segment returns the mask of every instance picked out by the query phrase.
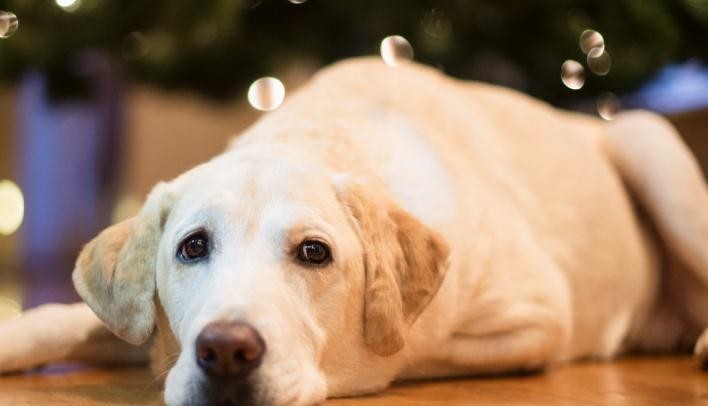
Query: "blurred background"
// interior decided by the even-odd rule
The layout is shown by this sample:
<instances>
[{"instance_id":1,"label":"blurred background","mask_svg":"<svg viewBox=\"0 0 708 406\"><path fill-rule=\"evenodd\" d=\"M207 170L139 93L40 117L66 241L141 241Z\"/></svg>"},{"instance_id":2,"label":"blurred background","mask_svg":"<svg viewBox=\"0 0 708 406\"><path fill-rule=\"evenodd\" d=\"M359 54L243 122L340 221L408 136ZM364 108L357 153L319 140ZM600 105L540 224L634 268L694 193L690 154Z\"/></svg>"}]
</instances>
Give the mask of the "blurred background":
<instances>
[{"instance_id":1,"label":"blurred background","mask_svg":"<svg viewBox=\"0 0 708 406\"><path fill-rule=\"evenodd\" d=\"M459 78L484 81L518 89L562 108L578 110L609 120L621 109L648 108L669 116L706 168L708 159L708 0L443 0L439 1L227 0L173 1L155 0L0 0L0 318L16 315L22 308L49 301L70 302L78 299L70 283L70 273L79 248L104 227L134 213L155 181L168 179L220 152L230 138L258 118L262 110L272 110L320 67L343 58L377 53L392 66L411 58Z\"/></svg>"}]
</instances>

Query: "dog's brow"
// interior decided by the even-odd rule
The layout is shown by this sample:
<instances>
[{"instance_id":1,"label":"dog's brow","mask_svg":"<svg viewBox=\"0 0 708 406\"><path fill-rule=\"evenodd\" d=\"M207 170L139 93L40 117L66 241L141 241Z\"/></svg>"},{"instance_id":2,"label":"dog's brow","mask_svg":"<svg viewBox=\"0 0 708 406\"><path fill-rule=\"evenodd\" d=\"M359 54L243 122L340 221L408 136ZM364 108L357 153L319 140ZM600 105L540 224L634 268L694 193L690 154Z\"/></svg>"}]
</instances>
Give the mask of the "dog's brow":
<instances>
[{"instance_id":1,"label":"dog's brow","mask_svg":"<svg viewBox=\"0 0 708 406\"><path fill-rule=\"evenodd\" d=\"M221 205L210 202L200 207L198 206L187 211L175 212L169 217L175 219L176 223L174 226L174 235L180 236L200 227L208 229L220 228L231 222L229 212Z\"/></svg>"},{"instance_id":2,"label":"dog's brow","mask_svg":"<svg viewBox=\"0 0 708 406\"><path fill-rule=\"evenodd\" d=\"M306 224L297 224L289 229L286 233L286 244L289 248L297 245L307 238L315 238L323 240L327 242L332 242L332 238L329 233L324 230L320 227Z\"/></svg>"}]
</instances>

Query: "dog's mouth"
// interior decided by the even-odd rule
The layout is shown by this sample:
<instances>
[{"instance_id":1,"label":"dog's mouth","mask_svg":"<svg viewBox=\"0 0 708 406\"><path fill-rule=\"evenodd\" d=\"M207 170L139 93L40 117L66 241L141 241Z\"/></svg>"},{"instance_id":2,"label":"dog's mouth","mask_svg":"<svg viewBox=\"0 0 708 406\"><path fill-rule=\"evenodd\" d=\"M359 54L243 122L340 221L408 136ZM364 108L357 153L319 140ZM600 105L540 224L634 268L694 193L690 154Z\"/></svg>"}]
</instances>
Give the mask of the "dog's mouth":
<instances>
[{"instance_id":1,"label":"dog's mouth","mask_svg":"<svg viewBox=\"0 0 708 406\"><path fill-rule=\"evenodd\" d=\"M253 375L260 366L267 349L265 342L258 331L248 323L243 321L222 321L213 322L204 327L197 338L195 345L195 362L199 367L203 380L199 392L209 405L247 405L254 404L256 384ZM264 404L259 400L258 404Z\"/></svg>"},{"instance_id":2,"label":"dog's mouth","mask_svg":"<svg viewBox=\"0 0 708 406\"><path fill-rule=\"evenodd\" d=\"M261 399L259 395L260 393L256 384L250 380L235 383L227 382L219 382L207 381L203 382L199 391L200 395L196 395L202 399L191 399L195 402L190 402L190 404L227 406L234 405L244 406L257 405L261 405L269 403L265 399Z\"/></svg>"},{"instance_id":3,"label":"dog's mouth","mask_svg":"<svg viewBox=\"0 0 708 406\"><path fill-rule=\"evenodd\" d=\"M219 379L209 376L202 371L191 368L182 369L176 368L172 370L165 387L165 400L168 405L196 405L200 406L215 405L306 405L319 404L325 400L327 392L324 377L317 369L307 364L293 362L286 365L280 364L275 365L268 363L268 369L263 370L263 365L248 375Z\"/></svg>"}]
</instances>

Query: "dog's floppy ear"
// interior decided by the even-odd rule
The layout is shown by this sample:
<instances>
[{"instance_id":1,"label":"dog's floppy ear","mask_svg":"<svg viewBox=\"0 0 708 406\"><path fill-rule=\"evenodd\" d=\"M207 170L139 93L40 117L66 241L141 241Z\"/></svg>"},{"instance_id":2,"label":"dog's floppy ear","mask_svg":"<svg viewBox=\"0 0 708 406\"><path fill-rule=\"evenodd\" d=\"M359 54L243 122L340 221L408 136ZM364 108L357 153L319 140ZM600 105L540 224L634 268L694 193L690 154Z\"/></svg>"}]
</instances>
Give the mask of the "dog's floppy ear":
<instances>
[{"instance_id":1,"label":"dog's floppy ear","mask_svg":"<svg viewBox=\"0 0 708 406\"><path fill-rule=\"evenodd\" d=\"M154 302L155 286L155 270L157 251L163 227L173 200L167 191L168 185L159 183L152 191L140 213L135 217L116 224L106 229L84 247L78 258L72 277L77 292L104 323L118 336L129 342L137 345L146 341L150 336L154 328L155 306Z\"/></svg>"},{"instance_id":2,"label":"dog's floppy ear","mask_svg":"<svg viewBox=\"0 0 708 406\"><path fill-rule=\"evenodd\" d=\"M392 355L404 347L404 335L440 287L447 267L449 249L442 236L422 223L379 192L369 190L362 184L355 181L345 181L338 184L337 189L340 199L352 216L364 250L365 282L364 337L366 345L375 353L382 356Z\"/></svg>"}]
</instances>

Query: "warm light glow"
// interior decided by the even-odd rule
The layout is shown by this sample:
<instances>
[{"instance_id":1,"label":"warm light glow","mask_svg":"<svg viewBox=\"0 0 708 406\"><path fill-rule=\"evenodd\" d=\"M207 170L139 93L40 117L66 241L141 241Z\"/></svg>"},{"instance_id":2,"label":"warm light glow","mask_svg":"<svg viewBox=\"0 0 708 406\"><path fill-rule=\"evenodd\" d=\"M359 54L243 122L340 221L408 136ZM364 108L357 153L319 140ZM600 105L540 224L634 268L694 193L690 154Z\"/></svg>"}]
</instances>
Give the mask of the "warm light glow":
<instances>
[{"instance_id":1,"label":"warm light glow","mask_svg":"<svg viewBox=\"0 0 708 406\"><path fill-rule=\"evenodd\" d=\"M0 296L0 321L5 320L11 319L19 317L22 313L22 309L20 305L15 301L11 299L4 297Z\"/></svg>"},{"instance_id":2,"label":"warm light glow","mask_svg":"<svg viewBox=\"0 0 708 406\"><path fill-rule=\"evenodd\" d=\"M0 38L7 38L13 35L17 31L19 24L16 15L10 12L2 11L0 9Z\"/></svg>"},{"instance_id":3,"label":"warm light glow","mask_svg":"<svg viewBox=\"0 0 708 406\"><path fill-rule=\"evenodd\" d=\"M609 53L603 48L593 48L588 52L587 57L587 64L589 69L595 74L600 76L604 76L608 74L610 70L611 66L611 58Z\"/></svg>"},{"instance_id":4,"label":"warm light glow","mask_svg":"<svg viewBox=\"0 0 708 406\"><path fill-rule=\"evenodd\" d=\"M142 200L132 196L128 195L120 198L114 207L112 212L111 219L113 223L117 223L121 221L125 220L136 215L140 210L142 208L143 202Z\"/></svg>"},{"instance_id":5,"label":"warm light glow","mask_svg":"<svg viewBox=\"0 0 708 406\"><path fill-rule=\"evenodd\" d=\"M265 77L257 80L251 84L248 90L248 100L251 106L258 110L265 111L271 111L276 109L283 103L285 96L285 87L279 79L272 77Z\"/></svg>"},{"instance_id":6,"label":"warm light glow","mask_svg":"<svg viewBox=\"0 0 708 406\"><path fill-rule=\"evenodd\" d=\"M380 50L381 56L387 65L395 67L412 59L414 54L411 44L403 37L399 35L392 35L383 39L380 46Z\"/></svg>"},{"instance_id":7,"label":"warm light glow","mask_svg":"<svg viewBox=\"0 0 708 406\"><path fill-rule=\"evenodd\" d=\"M582 32L580 36L579 43L580 48L583 53L587 54L593 49L599 49L601 53L605 48L603 36L598 32L593 30L587 29Z\"/></svg>"},{"instance_id":8,"label":"warm light glow","mask_svg":"<svg viewBox=\"0 0 708 406\"><path fill-rule=\"evenodd\" d=\"M437 9L431 9L424 14L421 22L424 32L432 38L441 39L448 38L452 31L452 23L443 10Z\"/></svg>"},{"instance_id":9,"label":"warm light glow","mask_svg":"<svg viewBox=\"0 0 708 406\"><path fill-rule=\"evenodd\" d=\"M55 3L60 7L66 11L72 12L76 10L80 7L81 3L81 0L55 0Z\"/></svg>"},{"instance_id":10,"label":"warm light glow","mask_svg":"<svg viewBox=\"0 0 708 406\"><path fill-rule=\"evenodd\" d=\"M122 52L123 57L127 60L137 60L146 56L150 50L151 44L147 37L140 32L136 31L133 31L126 36L123 41Z\"/></svg>"},{"instance_id":11,"label":"warm light glow","mask_svg":"<svg viewBox=\"0 0 708 406\"><path fill-rule=\"evenodd\" d=\"M615 116L621 108L620 100L611 92L607 92L598 97L596 105L598 113L602 119L609 121L613 120Z\"/></svg>"},{"instance_id":12,"label":"warm light glow","mask_svg":"<svg viewBox=\"0 0 708 406\"><path fill-rule=\"evenodd\" d=\"M561 67L561 78L564 85L571 89L576 90L582 88L585 82L585 75L583 66L578 62L574 60L566 60Z\"/></svg>"},{"instance_id":13,"label":"warm light glow","mask_svg":"<svg viewBox=\"0 0 708 406\"><path fill-rule=\"evenodd\" d=\"M22 192L16 184L8 180L2 180L0 183L0 234L5 235L9 235L13 233L18 229L22 222L24 217L24 200Z\"/></svg>"}]
</instances>

